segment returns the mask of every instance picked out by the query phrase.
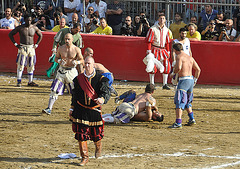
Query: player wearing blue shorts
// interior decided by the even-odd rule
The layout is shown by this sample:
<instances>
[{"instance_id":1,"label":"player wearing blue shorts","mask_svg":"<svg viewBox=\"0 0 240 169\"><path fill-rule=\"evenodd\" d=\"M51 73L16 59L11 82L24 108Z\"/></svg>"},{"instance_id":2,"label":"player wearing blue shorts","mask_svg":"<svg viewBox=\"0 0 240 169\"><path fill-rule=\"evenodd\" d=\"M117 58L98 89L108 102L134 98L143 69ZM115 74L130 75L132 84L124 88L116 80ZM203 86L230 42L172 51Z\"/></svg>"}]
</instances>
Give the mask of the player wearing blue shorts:
<instances>
[{"instance_id":1,"label":"player wearing blue shorts","mask_svg":"<svg viewBox=\"0 0 240 169\"><path fill-rule=\"evenodd\" d=\"M187 110L189 118L188 125L192 125L197 123L196 122L193 115L192 106L191 104L193 100L193 88L196 83L201 71L198 65L194 59L194 58L188 55L183 51L183 47L181 43L175 43L173 46L173 50L176 54L177 56L176 60L176 64L174 67L174 73L178 73L179 77L179 80L176 93L175 92L174 103L176 106L176 119L175 123L171 126L168 127L171 128L182 128L182 112L185 108ZM194 78L192 75L192 68L193 70L194 68L195 72Z\"/></svg>"}]
</instances>

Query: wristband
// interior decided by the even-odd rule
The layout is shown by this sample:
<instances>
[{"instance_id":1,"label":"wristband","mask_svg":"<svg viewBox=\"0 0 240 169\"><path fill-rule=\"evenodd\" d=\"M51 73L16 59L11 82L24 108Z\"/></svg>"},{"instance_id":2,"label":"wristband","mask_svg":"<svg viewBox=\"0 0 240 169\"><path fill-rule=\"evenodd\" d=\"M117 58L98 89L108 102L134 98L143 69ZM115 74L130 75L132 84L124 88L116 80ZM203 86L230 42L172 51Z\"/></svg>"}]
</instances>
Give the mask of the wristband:
<instances>
[{"instance_id":1,"label":"wristband","mask_svg":"<svg viewBox=\"0 0 240 169\"><path fill-rule=\"evenodd\" d=\"M36 49L38 46L38 44L33 45L35 46Z\"/></svg>"},{"instance_id":2,"label":"wristband","mask_svg":"<svg viewBox=\"0 0 240 169\"><path fill-rule=\"evenodd\" d=\"M15 42L14 45L17 46L19 45Z\"/></svg>"},{"instance_id":3,"label":"wristband","mask_svg":"<svg viewBox=\"0 0 240 169\"><path fill-rule=\"evenodd\" d=\"M53 51L51 52L56 52L56 48L55 48L51 50Z\"/></svg>"},{"instance_id":4,"label":"wristband","mask_svg":"<svg viewBox=\"0 0 240 169\"><path fill-rule=\"evenodd\" d=\"M73 111L73 109L71 108L68 110Z\"/></svg>"},{"instance_id":5,"label":"wristband","mask_svg":"<svg viewBox=\"0 0 240 169\"><path fill-rule=\"evenodd\" d=\"M57 62L58 63L60 63L62 59L58 59Z\"/></svg>"}]
</instances>

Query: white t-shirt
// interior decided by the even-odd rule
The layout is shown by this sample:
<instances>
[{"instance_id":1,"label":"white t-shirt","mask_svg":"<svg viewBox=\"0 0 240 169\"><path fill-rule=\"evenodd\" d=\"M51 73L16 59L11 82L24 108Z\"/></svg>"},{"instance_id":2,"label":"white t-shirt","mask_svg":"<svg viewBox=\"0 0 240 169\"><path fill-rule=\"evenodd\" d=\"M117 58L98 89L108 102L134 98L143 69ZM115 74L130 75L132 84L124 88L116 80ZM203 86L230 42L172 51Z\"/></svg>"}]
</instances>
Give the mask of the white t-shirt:
<instances>
[{"instance_id":1,"label":"white t-shirt","mask_svg":"<svg viewBox=\"0 0 240 169\"><path fill-rule=\"evenodd\" d=\"M15 27L15 19L11 17L9 20L5 18L1 19L0 22L0 26L3 27L10 27L10 29L14 29Z\"/></svg>"},{"instance_id":2,"label":"white t-shirt","mask_svg":"<svg viewBox=\"0 0 240 169\"><path fill-rule=\"evenodd\" d=\"M233 27L232 29L232 33L230 28L230 30L227 30L227 34L229 37L232 36L236 37L237 33L237 32ZM224 36L223 39L223 41L227 41L226 36ZM231 31L231 36L230 34Z\"/></svg>"},{"instance_id":3,"label":"white t-shirt","mask_svg":"<svg viewBox=\"0 0 240 169\"><path fill-rule=\"evenodd\" d=\"M183 45L182 43L177 40L179 39L175 39L174 42L179 43L181 43L183 46L183 50L186 54L190 56L190 40L187 38L185 38L185 42Z\"/></svg>"},{"instance_id":4,"label":"white t-shirt","mask_svg":"<svg viewBox=\"0 0 240 169\"><path fill-rule=\"evenodd\" d=\"M73 0L73 2L71 2L68 0L64 0L64 8L69 8L70 9L77 8L78 5L81 4L80 0ZM70 23L72 21L72 17L73 13L67 13L68 19Z\"/></svg>"},{"instance_id":5,"label":"white t-shirt","mask_svg":"<svg viewBox=\"0 0 240 169\"><path fill-rule=\"evenodd\" d=\"M99 13L99 18L105 17L104 18L106 17L105 14L107 10L107 4L103 1L100 0L99 5L98 5L94 2L89 5L92 6L94 8L94 12L96 8Z\"/></svg>"}]
</instances>

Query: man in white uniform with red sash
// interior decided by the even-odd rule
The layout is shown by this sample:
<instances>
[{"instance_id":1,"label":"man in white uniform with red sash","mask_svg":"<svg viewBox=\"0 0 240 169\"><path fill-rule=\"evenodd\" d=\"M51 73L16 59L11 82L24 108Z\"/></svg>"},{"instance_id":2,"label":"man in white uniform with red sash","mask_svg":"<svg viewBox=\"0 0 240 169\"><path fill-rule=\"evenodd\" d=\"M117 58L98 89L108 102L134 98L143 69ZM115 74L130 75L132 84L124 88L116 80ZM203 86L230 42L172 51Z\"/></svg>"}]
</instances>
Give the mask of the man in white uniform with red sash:
<instances>
[{"instance_id":1,"label":"man in white uniform with red sash","mask_svg":"<svg viewBox=\"0 0 240 169\"><path fill-rule=\"evenodd\" d=\"M170 40L169 30L165 25L166 19L164 14L159 15L158 24L153 25L149 30L147 35L146 38L148 45L147 54L152 53L154 54L155 58L161 62L163 64L164 68L163 74L163 89L170 90L170 89L167 85L168 74L170 73L171 69L171 65L169 61L170 53L170 46L169 48ZM153 71L149 73L150 81L151 84L154 84L154 77L157 70L156 65Z\"/></svg>"},{"instance_id":2,"label":"man in white uniform with red sash","mask_svg":"<svg viewBox=\"0 0 240 169\"><path fill-rule=\"evenodd\" d=\"M104 136L103 129L103 123L101 113L101 105L106 104L110 97L110 92L109 88L108 79L95 70L94 65L94 60L91 56L87 56L85 60L85 69L84 73L80 74L73 80L74 86L72 93L72 102L70 111L69 115L72 122L72 129L75 134L75 139L77 139L79 143L80 152L82 159L80 165L83 166L87 163L89 158L87 144L87 140L92 140L94 143L96 148L95 151L95 157L97 158L101 156L101 146L102 148L101 140Z\"/></svg>"}]
</instances>

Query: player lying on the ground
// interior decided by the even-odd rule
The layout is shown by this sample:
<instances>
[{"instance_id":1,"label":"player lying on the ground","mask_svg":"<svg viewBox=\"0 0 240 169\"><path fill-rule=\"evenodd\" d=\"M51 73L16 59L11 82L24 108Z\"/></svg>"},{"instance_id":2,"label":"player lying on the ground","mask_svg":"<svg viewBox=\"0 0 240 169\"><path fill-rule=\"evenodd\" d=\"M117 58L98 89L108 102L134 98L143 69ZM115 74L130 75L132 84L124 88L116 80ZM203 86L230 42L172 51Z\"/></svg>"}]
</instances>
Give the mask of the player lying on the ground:
<instances>
[{"instance_id":1,"label":"player lying on the ground","mask_svg":"<svg viewBox=\"0 0 240 169\"><path fill-rule=\"evenodd\" d=\"M131 90L124 93L118 97L116 98L123 99L124 99L124 102L117 107L115 111L112 112L112 114L105 114L102 116L104 121L110 123L128 123L132 118L132 120L141 121L148 121L152 120L161 122L162 121L164 116L159 113L158 108L154 105L156 105L156 100L152 97L153 91L154 93L155 88L153 84L148 84L145 89L145 92L137 96L135 91Z\"/></svg>"}]
</instances>

